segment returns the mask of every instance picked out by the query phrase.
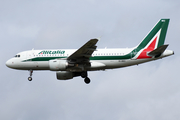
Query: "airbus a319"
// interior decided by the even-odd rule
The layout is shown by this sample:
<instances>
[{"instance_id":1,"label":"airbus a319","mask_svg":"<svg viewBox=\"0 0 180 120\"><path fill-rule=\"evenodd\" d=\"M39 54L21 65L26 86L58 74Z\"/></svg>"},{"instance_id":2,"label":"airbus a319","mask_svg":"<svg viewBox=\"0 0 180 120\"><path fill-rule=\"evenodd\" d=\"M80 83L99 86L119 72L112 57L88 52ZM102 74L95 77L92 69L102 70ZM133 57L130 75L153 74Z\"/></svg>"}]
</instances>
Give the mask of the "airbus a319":
<instances>
[{"instance_id":1,"label":"airbus a319","mask_svg":"<svg viewBox=\"0 0 180 120\"><path fill-rule=\"evenodd\" d=\"M10 68L21 70L27 70L31 73L27 80L32 81L32 75L33 71L40 70L45 70L56 71L56 75L58 80L66 80L71 79L74 77L81 76L86 84L90 84L90 80L88 76L88 71L93 71L111 69L120 68L139 64L159 59L169 56L174 54L174 51L165 49L169 46L166 44L164 44L165 39L169 22L169 19L161 19L143 40L136 47L123 49L121 48L101 49L97 49L96 45L99 39L91 39L81 47L78 49L63 49L41 50L34 50L24 51L17 54L6 62L6 66Z\"/></svg>"}]
</instances>

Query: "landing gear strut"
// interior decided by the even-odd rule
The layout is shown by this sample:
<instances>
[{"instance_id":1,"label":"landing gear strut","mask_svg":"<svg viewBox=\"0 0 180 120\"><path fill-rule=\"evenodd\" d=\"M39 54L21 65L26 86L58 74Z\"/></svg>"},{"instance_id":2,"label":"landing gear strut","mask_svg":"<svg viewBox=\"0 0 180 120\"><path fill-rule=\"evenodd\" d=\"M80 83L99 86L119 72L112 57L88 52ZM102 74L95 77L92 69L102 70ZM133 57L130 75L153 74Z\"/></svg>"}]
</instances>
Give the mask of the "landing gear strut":
<instances>
[{"instance_id":1,"label":"landing gear strut","mask_svg":"<svg viewBox=\"0 0 180 120\"><path fill-rule=\"evenodd\" d=\"M81 73L81 77L84 78L88 77L87 76L87 71L85 71Z\"/></svg>"},{"instance_id":2,"label":"landing gear strut","mask_svg":"<svg viewBox=\"0 0 180 120\"><path fill-rule=\"evenodd\" d=\"M84 82L87 84L91 83L90 82L90 79L86 76L88 76L87 71L85 71L81 73L81 77L84 78Z\"/></svg>"},{"instance_id":3,"label":"landing gear strut","mask_svg":"<svg viewBox=\"0 0 180 120\"><path fill-rule=\"evenodd\" d=\"M30 81L32 81L32 76L31 78L33 71L34 70L29 70L30 74L30 78L29 76L28 79Z\"/></svg>"}]
</instances>

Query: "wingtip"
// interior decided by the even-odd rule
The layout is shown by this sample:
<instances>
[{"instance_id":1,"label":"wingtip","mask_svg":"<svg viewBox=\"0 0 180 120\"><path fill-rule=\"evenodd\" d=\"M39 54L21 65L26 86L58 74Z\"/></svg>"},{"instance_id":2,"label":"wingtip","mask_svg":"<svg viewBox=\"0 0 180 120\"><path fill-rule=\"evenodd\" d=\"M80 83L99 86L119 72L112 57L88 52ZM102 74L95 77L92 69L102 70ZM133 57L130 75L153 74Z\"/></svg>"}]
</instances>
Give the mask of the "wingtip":
<instances>
[{"instance_id":1,"label":"wingtip","mask_svg":"<svg viewBox=\"0 0 180 120\"><path fill-rule=\"evenodd\" d=\"M98 37L94 39L98 40L96 41L100 41L101 37Z\"/></svg>"},{"instance_id":2,"label":"wingtip","mask_svg":"<svg viewBox=\"0 0 180 120\"><path fill-rule=\"evenodd\" d=\"M90 40L98 42L99 40L99 38L95 38Z\"/></svg>"}]
</instances>

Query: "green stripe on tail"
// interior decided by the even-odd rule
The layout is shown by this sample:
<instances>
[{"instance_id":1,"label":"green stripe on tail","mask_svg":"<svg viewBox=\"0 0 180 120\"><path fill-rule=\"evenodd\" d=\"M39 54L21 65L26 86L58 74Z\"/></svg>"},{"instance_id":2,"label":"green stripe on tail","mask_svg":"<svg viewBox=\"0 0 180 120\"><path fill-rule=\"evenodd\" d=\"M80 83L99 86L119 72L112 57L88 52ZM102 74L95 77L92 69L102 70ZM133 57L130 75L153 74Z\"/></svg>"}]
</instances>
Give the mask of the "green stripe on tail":
<instances>
[{"instance_id":1,"label":"green stripe on tail","mask_svg":"<svg viewBox=\"0 0 180 120\"><path fill-rule=\"evenodd\" d=\"M157 33L161 28L161 31L157 47L159 47L163 45L165 40L166 35L169 22L170 19L161 19L149 33L138 46L136 50L138 51L144 48L152 39Z\"/></svg>"}]
</instances>

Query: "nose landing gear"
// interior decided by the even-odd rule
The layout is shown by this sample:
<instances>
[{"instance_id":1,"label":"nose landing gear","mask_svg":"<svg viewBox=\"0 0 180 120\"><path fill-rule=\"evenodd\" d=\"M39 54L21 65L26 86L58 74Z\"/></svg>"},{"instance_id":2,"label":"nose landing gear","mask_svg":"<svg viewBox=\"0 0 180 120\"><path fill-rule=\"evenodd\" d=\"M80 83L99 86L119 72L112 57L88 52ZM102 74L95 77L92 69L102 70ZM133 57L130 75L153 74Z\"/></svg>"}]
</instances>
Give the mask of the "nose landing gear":
<instances>
[{"instance_id":1,"label":"nose landing gear","mask_svg":"<svg viewBox=\"0 0 180 120\"><path fill-rule=\"evenodd\" d=\"M32 81L32 76L33 70L29 70L30 74L30 78L29 76L28 79L30 81Z\"/></svg>"}]
</instances>

